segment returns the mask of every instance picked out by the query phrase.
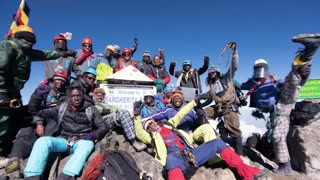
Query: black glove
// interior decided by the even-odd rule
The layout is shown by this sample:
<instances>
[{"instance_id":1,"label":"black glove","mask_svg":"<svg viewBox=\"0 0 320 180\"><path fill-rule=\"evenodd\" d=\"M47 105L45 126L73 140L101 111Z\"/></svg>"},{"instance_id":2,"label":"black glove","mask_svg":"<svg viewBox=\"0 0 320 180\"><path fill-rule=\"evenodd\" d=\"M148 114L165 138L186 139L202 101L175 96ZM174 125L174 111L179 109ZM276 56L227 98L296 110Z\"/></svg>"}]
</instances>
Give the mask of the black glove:
<instances>
[{"instance_id":1,"label":"black glove","mask_svg":"<svg viewBox=\"0 0 320 180\"><path fill-rule=\"evenodd\" d=\"M9 107L10 105L10 98L9 100L7 92L1 92L0 95L0 107Z\"/></svg>"},{"instance_id":2,"label":"black glove","mask_svg":"<svg viewBox=\"0 0 320 180\"><path fill-rule=\"evenodd\" d=\"M104 108L103 107L101 114L102 116L106 115L111 114L112 111L110 109Z\"/></svg>"},{"instance_id":3,"label":"black glove","mask_svg":"<svg viewBox=\"0 0 320 180\"><path fill-rule=\"evenodd\" d=\"M209 57L208 56L204 56L204 60L207 61L209 61Z\"/></svg>"},{"instance_id":4,"label":"black glove","mask_svg":"<svg viewBox=\"0 0 320 180\"><path fill-rule=\"evenodd\" d=\"M311 72L311 64L307 65L305 65L298 69L297 71L301 76L302 79L305 80L308 78Z\"/></svg>"},{"instance_id":5,"label":"black glove","mask_svg":"<svg viewBox=\"0 0 320 180\"><path fill-rule=\"evenodd\" d=\"M205 112L202 108L197 106L197 107L194 108L195 111L198 117L198 125L201 125L209 122L207 120L206 117Z\"/></svg>"},{"instance_id":6,"label":"black glove","mask_svg":"<svg viewBox=\"0 0 320 180\"><path fill-rule=\"evenodd\" d=\"M236 42L229 42L228 45L228 47L232 49L234 51L236 48Z\"/></svg>"},{"instance_id":7,"label":"black glove","mask_svg":"<svg viewBox=\"0 0 320 180\"><path fill-rule=\"evenodd\" d=\"M143 106L143 104L141 100L139 101L135 101L133 105L133 111L134 115L140 115L141 114L141 110Z\"/></svg>"},{"instance_id":8,"label":"black glove","mask_svg":"<svg viewBox=\"0 0 320 180\"><path fill-rule=\"evenodd\" d=\"M137 45L138 44L138 40L136 36L134 39L134 43Z\"/></svg>"},{"instance_id":9,"label":"black glove","mask_svg":"<svg viewBox=\"0 0 320 180\"><path fill-rule=\"evenodd\" d=\"M74 56L76 56L76 51L74 50L66 50L68 51L63 51L61 52L63 57Z\"/></svg>"}]
</instances>

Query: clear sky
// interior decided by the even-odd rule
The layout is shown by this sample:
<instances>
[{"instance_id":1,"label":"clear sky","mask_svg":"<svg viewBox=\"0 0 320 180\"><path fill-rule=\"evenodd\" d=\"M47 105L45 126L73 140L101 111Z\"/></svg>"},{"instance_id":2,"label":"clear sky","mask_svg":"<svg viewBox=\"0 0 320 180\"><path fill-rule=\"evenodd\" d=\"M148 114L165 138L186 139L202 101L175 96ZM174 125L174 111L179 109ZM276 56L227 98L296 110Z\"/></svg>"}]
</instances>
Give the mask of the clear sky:
<instances>
[{"instance_id":1,"label":"clear sky","mask_svg":"<svg viewBox=\"0 0 320 180\"><path fill-rule=\"evenodd\" d=\"M288 1L270 0L263 1L255 0L233 0L225 1L203 0L196 1L184 0L163 0L159 1L145 0L125 0L119 1L89 0L26 0L30 8L29 24L35 31L37 38L37 43L34 47L38 49L53 49L53 37L62 32L73 32L72 40L68 42L68 48L73 49L79 49L83 38L88 37L93 40L95 52L102 52L107 44L118 44L121 48L133 46L133 37L138 37L139 47L133 58L141 61L144 50L149 50L152 56L158 53L158 48L163 48L165 52L167 69L172 61L177 61L176 70L181 69L182 62L187 59L192 61L194 69L203 65L203 56L207 54L210 58L210 65L217 64L222 49L230 41L236 41L240 57L239 68L236 74L236 80L243 82L252 76L252 67L255 59L264 58L269 62L270 72L284 78L290 70L291 63L298 48L304 46L291 42L291 37L298 34L320 32L319 11L320 1L314 0L292 0ZM0 34L6 34L12 22L12 15L20 4L20 0L1 1L0 10ZM30 79L22 91L24 104L28 102L30 94L44 77L44 67L42 62L34 62L32 68ZM319 52L315 56L311 78L319 78L319 73L316 68L320 65ZM222 64L227 62L228 54L225 54ZM202 77L202 83L204 87L205 73ZM177 80L171 76L171 80L174 84ZM221 69L222 73L226 71L225 67Z\"/></svg>"}]
</instances>

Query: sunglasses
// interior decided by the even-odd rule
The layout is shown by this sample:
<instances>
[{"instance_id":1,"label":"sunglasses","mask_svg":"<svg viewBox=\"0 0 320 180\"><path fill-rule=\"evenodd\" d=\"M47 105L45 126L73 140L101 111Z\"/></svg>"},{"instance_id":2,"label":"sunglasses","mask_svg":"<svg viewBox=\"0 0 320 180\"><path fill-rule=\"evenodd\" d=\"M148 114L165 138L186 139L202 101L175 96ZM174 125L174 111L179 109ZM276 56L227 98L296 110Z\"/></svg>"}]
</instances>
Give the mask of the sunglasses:
<instances>
[{"instance_id":1,"label":"sunglasses","mask_svg":"<svg viewBox=\"0 0 320 180\"><path fill-rule=\"evenodd\" d=\"M93 81L97 79L94 77L87 76L86 78L90 80L90 81L94 80Z\"/></svg>"},{"instance_id":2,"label":"sunglasses","mask_svg":"<svg viewBox=\"0 0 320 180\"><path fill-rule=\"evenodd\" d=\"M86 47L90 47L91 49L92 45L87 44L84 44L81 46Z\"/></svg>"}]
</instances>

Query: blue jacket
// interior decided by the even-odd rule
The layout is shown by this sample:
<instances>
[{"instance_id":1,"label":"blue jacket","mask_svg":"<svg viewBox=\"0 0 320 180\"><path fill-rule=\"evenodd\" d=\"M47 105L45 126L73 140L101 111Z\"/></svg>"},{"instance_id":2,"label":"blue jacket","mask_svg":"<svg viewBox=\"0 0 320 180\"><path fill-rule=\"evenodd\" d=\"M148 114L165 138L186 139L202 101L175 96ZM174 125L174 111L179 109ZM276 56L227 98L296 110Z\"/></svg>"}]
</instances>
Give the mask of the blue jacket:
<instances>
[{"instance_id":1,"label":"blue jacket","mask_svg":"<svg viewBox=\"0 0 320 180\"><path fill-rule=\"evenodd\" d=\"M152 112L145 104L141 110L141 114L142 118L144 118L154 113L155 113L163 111L166 107L162 102L158 100L157 96L154 97L155 101Z\"/></svg>"},{"instance_id":2,"label":"blue jacket","mask_svg":"<svg viewBox=\"0 0 320 180\"><path fill-rule=\"evenodd\" d=\"M183 117L183 118L179 123L177 127L179 129L181 129L185 131L185 132L194 131L198 126L198 117L195 111L192 109L187 115ZM176 108L171 105L168 105L165 110L155 113L152 114L146 117L145 119L147 118L151 118L155 120L156 121L163 120L161 121L166 121L171 118L175 116L181 108ZM183 104L182 108L184 106Z\"/></svg>"},{"instance_id":3,"label":"blue jacket","mask_svg":"<svg viewBox=\"0 0 320 180\"><path fill-rule=\"evenodd\" d=\"M250 98L250 107L254 107L263 111L267 111L276 104L277 100L280 98L280 89L282 86L284 82L282 79L278 80L274 79L274 77L273 76L269 76L264 83L259 86L251 93ZM246 82L241 84L241 89L244 90L249 90L258 82L251 78Z\"/></svg>"}]
</instances>

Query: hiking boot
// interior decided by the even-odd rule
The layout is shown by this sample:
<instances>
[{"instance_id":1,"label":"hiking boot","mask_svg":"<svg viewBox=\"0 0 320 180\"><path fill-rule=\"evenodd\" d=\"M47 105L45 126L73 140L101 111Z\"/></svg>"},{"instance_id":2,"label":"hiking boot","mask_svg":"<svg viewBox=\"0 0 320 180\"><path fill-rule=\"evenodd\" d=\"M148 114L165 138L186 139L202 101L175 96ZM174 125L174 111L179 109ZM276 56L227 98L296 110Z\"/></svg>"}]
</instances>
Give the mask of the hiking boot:
<instances>
[{"instance_id":1,"label":"hiking boot","mask_svg":"<svg viewBox=\"0 0 320 180\"><path fill-rule=\"evenodd\" d=\"M6 173L11 173L20 169L20 166L19 159L15 157L11 158L10 158L5 168Z\"/></svg>"},{"instance_id":2,"label":"hiking boot","mask_svg":"<svg viewBox=\"0 0 320 180\"><path fill-rule=\"evenodd\" d=\"M134 140L133 142L132 140L132 145L135 149L135 150L139 152L142 151L147 148L147 145L139 141Z\"/></svg>"},{"instance_id":3,"label":"hiking boot","mask_svg":"<svg viewBox=\"0 0 320 180\"><path fill-rule=\"evenodd\" d=\"M273 170L273 172L280 175L291 176L292 176L293 172L292 171L291 163L289 162L285 163L280 163L278 168Z\"/></svg>"},{"instance_id":4,"label":"hiking boot","mask_svg":"<svg viewBox=\"0 0 320 180\"><path fill-rule=\"evenodd\" d=\"M306 47L311 46L315 46L319 47L320 45L320 33L316 33L312 34L300 34L293 37L292 40L293 42L297 42L302 44L306 46Z\"/></svg>"},{"instance_id":5,"label":"hiking boot","mask_svg":"<svg viewBox=\"0 0 320 180\"><path fill-rule=\"evenodd\" d=\"M6 166L9 160L9 158L1 156L0 157L0 168L2 168Z\"/></svg>"}]
</instances>

